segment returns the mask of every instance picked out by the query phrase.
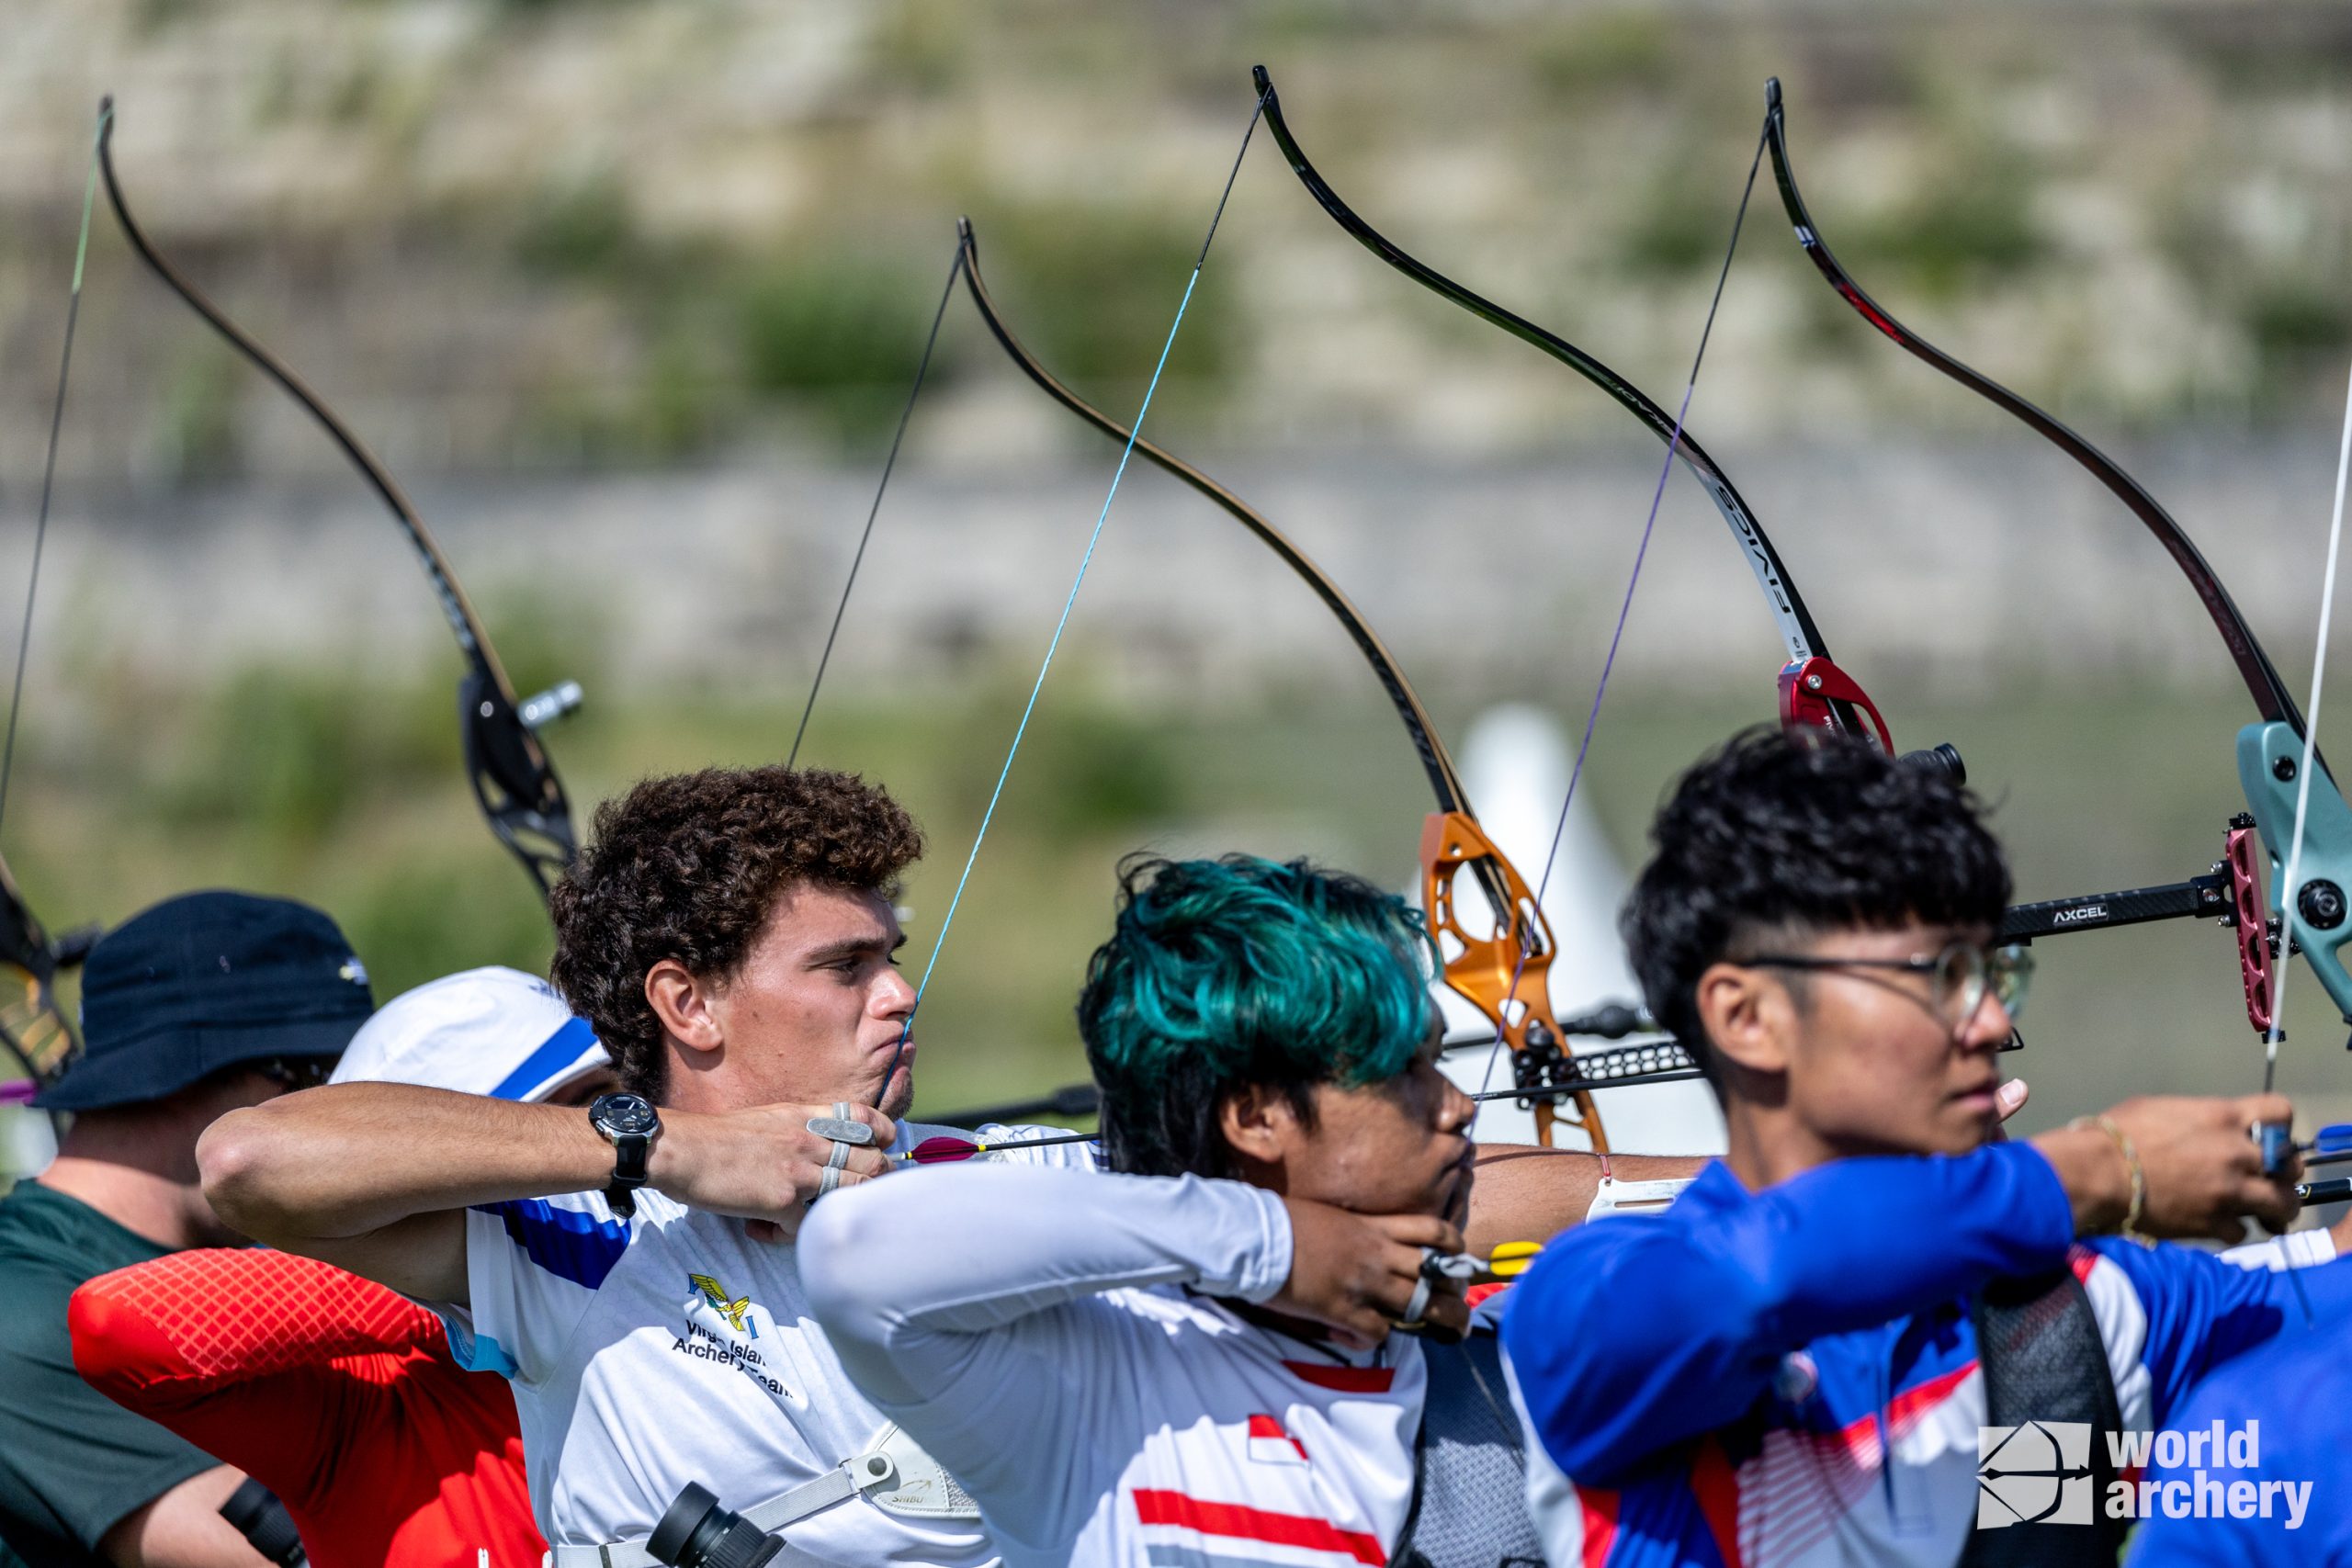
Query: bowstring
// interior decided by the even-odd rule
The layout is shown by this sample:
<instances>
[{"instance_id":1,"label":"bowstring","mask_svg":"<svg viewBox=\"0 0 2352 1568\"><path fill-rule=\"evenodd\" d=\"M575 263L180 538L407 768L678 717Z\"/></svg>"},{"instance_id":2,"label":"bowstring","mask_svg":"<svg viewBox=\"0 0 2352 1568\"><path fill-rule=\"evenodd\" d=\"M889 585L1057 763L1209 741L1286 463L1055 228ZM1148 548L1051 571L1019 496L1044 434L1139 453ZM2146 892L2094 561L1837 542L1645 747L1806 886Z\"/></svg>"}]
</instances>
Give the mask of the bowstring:
<instances>
[{"instance_id":1,"label":"bowstring","mask_svg":"<svg viewBox=\"0 0 2352 1568\"><path fill-rule=\"evenodd\" d=\"M2288 856L2282 872L2280 899L2282 939L2289 929L2288 912L2295 908L2316 751L2316 740L2346 496L2347 476L2352 476L2352 386L2348 386L2345 425L2341 440L2304 734L2296 807ZM2265 1032L2264 1095L2273 1093L2279 1044L2284 1036L2281 1006L2290 943L2282 940L2282 952L2273 965L2270 986L2270 1026ZM2315 1321L2312 1306L2298 1269L2287 1271L2307 1325Z\"/></svg>"},{"instance_id":2,"label":"bowstring","mask_svg":"<svg viewBox=\"0 0 2352 1568\"><path fill-rule=\"evenodd\" d=\"M820 655L785 765L787 772L793 767L806 734L842 624L913 412L925 380L946 310L964 265L964 250L959 240L904 404Z\"/></svg>"},{"instance_id":3,"label":"bowstring","mask_svg":"<svg viewBox=\"0 0 2352 1568\"><path fill-rule=\"evenodd\" d=\"M1698 344L1646 516L1564 797L1539 875L1534 900L1539 919L1582 773L1662 504L1664 491L1673 470L1688 412L1741 234L1769 135L1768 130L1759 135ZM1494 1067L1504 1048L1507 1019L1532 953L1529 942L1522 937L1511 980L1497 1015L1496 1030L1480 1092L1490 1085ZM1516 909L1498 916L1518 926L1521 913Z\"/></svg>"},{"instance_id":4,"label":"bowstring","mask_svg":"<svg viewBox=\"0 0 2352 1568\"><path fill-rule=\"evenodd\" d=\"M51 512L58 455L99 170L98 152L112 109L110 101L101 106L91 150L51 419L46 448L26 599L21 623L4 742L0 742L0 818L4 818L13 764L46 531Z\"/></svg>"},{"instance_id":5,"label":"bowstring","mask_svg":"<svg viewBox=\"0 0 2352 1568\"><path fill-rule=\"evenodd\" d=\"M2283 915L2295 908L2316 751L2316 737L2346 498L2347 475L2352 475L2352 387L2348 387L2345 425L2340 447L2306 720L2296 807L2289 851L2282 875L2279 907ZM2272 1093L2279 1043L2284 1036L2280 1008L2288 965L2283 951L2271 975L2270 1023L2265 1038L2266 1055L2263 1093Z\"/></svg>"},{"instance_id":6,"label":"bowstring","mask_svg":"<svg viewBox=\"0 0 2352 1568\"><path fill-rule=\"evenodd\" d=\"M1262 94L1255 104L1182 297L1087 544L958 880L877 1093L876 1110L888 1089L954 921L1043 687L1057 652L1149 408L1192 299L1266 100Z\"/></svg>"}]
</instances>

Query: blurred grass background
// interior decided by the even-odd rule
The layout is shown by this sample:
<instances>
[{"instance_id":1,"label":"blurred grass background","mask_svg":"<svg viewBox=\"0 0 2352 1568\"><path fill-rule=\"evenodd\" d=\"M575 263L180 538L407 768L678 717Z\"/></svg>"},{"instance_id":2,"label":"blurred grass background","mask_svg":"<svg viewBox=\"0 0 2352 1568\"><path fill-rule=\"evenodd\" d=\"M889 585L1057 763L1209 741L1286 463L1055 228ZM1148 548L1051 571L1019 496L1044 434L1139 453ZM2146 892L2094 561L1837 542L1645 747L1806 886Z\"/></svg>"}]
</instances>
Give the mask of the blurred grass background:
<instances>
[{"instance_id":1,"label":"blurred grass background","mask_svg":"<svg viewBox=\"0 0 2352 1568\"><path fill-rule=\"evenodd\" d=\"M192 694L114 688L70 748L33 723L12 809L15 867L30 902L51 921L118 920L149 901L194 886L241 885L312 900L337 916L368 964L379 999L449 970L492 961L543 971L550 939L537 897L483 829L460 778L445 669L379 685L359 669L255 668ZM1206 712L1141 714L1092 688L1079 664L1061 671L1023 753L925 1008L920 1106L933 1111L1014 1098L1086 1077L1069 1011L1085 956L1107 931L1116 860L1129 852L1308 853L1401 887L1409 883L1425 789L1401 729L1372 690L1281 693ZM1920 704L1897 717L1908 742L1959 745L2012 849L2020 899L2109 890L2201 874L2236 799L2228 743L2243 701L2143 688ZM2259 1053L2242 1014L2230 936L2199 921L2047 940L2021 1056L2007 1064L2036 1086L2031 1124L2052 1123L2132 1092L2247 1092L2259 1081ZM927 826L933 849L909 879L909 973L920 973L1018 711L1028 671L1007 669L962 691L835 694L820 707L804 756L884 780ZM789 739L797 702L676 693L592 705L548 739L584 818L592 802L651 770L772 761ZM1769 691L1736 696L1645 687L1636 676L1611 693L1584 788L1629 864L1639 858L1648 809L1672 773L1737 728L1770 716ZM2309 976L2298 973L2283 1083L2322 1115L2351 1111L2340 1043ZM583 650L517 636L507 652L520 678L582 669ZM1478 704L1469 693L1431 699L1456 734Z\"/></svg>"}]
</instances>

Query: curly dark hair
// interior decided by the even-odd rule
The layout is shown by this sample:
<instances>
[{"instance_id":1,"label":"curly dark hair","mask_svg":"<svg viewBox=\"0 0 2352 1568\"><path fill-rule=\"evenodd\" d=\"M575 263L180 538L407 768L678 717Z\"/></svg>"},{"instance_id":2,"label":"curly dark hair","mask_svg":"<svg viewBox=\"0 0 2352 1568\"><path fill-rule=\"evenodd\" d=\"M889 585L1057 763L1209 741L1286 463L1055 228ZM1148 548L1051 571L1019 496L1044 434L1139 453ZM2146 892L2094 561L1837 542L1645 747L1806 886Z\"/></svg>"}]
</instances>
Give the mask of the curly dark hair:
<instances>
[{"instance_id":1,"label":"curly dark hair","mask_svg":"<svg viewBox=\"0 0 2352 1568\"><path fill-rule=\"evenodd\" d=\"M848 773L773 766L719 769L648 779L596 809L593 844L554 888L549 901L558 938L549 976L574 1010L590 1021L627 1087L659 1101L666 1077L665 1032L644 996L644 979L654 963L674 959L695 976L729 978L740 967L786 889L802 883L893 896L899 874L923 852L922 835L911 818L885 790Z\"/></svg>"},{"instance_id":2,"label":"curly dark hair","mask_svg":"<svg viewBox=\"0 0 2352 1568\"><path fill-rule=\"evenodd\" d=\"M1741 732L1683 774L1652 825L1655 856L1643 870L1621 916L1621 931L1653 1017L1689 1048L1720 1090L1719 1065L1696 1008L1695 985L1712 964L1839 929L1893 930L1915 919L1933 924L1996 926L2011 893L2010 872L1973 795L1938 770L1902 763L1865 742L1758 728Z\"/></svg>"}]
</instances>

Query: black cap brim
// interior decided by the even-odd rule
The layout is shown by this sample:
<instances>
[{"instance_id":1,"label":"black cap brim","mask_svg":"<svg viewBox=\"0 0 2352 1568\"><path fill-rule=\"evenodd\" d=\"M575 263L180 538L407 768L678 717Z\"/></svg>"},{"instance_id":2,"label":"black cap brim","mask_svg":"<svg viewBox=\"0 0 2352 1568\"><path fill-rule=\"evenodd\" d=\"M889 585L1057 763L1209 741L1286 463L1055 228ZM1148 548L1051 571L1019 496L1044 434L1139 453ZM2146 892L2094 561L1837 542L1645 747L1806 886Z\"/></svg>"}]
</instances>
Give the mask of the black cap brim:
<instances>
[{"instance_id":1,"label":"black cap brim","mask_svg":"<svg viewBox=\"0 0 2352 1568\"><path fill-rule=\"evenodd\" d=\"M340 1055L369 1015L363 1011L342 1017L294 1021L267 1026L243 1025L170 1030L76 1062L62 1077L39 1092L30 1103L42 1110L81 1112L164 1099L218 1071L242 1064L283 1057L317 1057L331 1061Z\"/></svg>"}]
</instances>

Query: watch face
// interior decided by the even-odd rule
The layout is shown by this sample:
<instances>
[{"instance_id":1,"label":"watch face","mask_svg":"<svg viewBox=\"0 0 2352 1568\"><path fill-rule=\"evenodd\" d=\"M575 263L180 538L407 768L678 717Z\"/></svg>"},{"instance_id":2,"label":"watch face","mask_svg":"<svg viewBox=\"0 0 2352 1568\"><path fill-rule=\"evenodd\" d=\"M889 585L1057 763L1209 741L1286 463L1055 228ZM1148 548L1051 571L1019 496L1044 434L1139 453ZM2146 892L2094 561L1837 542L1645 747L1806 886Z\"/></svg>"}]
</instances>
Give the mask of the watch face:
<instances>
[{"instance_id":1,"label":"watch face","mask_svg":"<svg viewBox=\"0 0 2352 1568\"><path fill-rule=\"evenodd\" d=\"M634 1135L650 1134L659 1125L656 1107L647 1099L632 1093L614 1093L600 1097L591 1107L592 1119L600 1130L613 1135Z\"/></svg>"}]
</instances>

